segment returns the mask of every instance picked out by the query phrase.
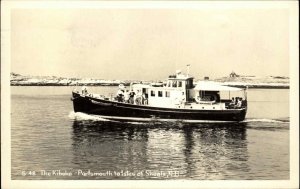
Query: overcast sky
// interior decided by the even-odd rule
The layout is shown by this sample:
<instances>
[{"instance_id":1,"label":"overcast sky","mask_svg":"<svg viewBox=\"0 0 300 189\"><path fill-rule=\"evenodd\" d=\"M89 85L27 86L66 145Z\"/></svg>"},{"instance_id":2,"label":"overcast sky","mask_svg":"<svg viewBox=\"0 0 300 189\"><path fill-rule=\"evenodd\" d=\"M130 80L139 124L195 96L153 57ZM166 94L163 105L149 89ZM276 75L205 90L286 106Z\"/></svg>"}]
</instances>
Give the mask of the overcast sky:
<instances>
[{"instance_id":1,"label":"overcast sky","mask_svg":"<svg viewBox=\"0 0 300 189\"><path fill-rule=\"evenodd\" d=\"M228 75L232 71L242 75L252 75L263 76L272 75L289 76L289 11L282 9L183 9L42 9L17 9L12 11L11 18L11 71L25 75L53 75L67 77L84 77L104 79L164 79L179 69L185 72L187 63L191 65L190 73L197 78L209 77L214 78Z\"/></svg>"}]
</instances>

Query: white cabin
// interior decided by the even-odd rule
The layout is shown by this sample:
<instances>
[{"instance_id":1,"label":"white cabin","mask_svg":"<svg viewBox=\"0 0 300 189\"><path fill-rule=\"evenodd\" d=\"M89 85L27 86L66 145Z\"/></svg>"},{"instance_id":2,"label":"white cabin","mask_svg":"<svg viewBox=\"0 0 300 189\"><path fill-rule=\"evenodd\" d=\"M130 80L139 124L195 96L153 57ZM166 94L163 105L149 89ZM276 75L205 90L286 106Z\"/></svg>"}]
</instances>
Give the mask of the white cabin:
<instances>
[{"instance_id":1,"label":"white cabin","mask_svg":"<svg viewBox=\"0 0 300 189\"><path fill-rule=\"evenodd\" d=\"M148 99L148 105L151 106L159 107L178 108L183 108L185 103L191 98L192 90L194 88L193 81L193 77L191 77L178 73L179 74L169 76L167 83L159 85L159 84L146 85L142 84L134 84L132 87L136 94L138 91L142 91L142 93L146 94L146 95Z\"/></svg>"}]
</instances>

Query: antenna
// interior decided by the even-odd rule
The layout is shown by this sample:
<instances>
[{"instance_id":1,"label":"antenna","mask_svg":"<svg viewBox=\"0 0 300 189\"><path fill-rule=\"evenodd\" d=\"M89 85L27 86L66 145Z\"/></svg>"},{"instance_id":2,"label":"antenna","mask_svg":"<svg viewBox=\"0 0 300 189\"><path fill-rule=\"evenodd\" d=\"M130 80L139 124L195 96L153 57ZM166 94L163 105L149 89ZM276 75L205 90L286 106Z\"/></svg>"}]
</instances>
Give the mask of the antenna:
<instances>
[{"instance_id":1,"label":"antenna","mask_svg":"<svg viewBox=\"0 0 300 189\"><path fill-rule=\"evenodd\" d=\"M189 76L189 70L190 64L185 65L187 66L187 76Z\"/></svg>"}]
</instances>

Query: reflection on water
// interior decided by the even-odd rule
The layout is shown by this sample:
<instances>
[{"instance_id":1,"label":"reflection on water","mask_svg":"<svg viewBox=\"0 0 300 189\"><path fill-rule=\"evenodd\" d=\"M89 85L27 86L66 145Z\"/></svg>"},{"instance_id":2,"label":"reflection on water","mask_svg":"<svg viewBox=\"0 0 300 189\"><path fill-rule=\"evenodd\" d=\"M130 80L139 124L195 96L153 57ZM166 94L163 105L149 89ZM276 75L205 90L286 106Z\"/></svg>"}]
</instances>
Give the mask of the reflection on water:
<instances>
[{"instance_id":1,"label":"reflection on water","mask_svg":"<svg viewBox=\"0 0 300 189\"><path fill-rule=\"evenodd\" d=\"M94 171L127 171L131 172L144 171L159 172L178 171L179 175L172 176L172 179L180 178L215 179L222 179L235 174L236 171L246 172L250 169L247 164L248 157L246 135L246 129L247 123L211 123L191 124L172 122L157 124L146 123L134 124L111 122L79 120L73 121L73 163L81 169L91 169ZM147 179L151 178L166 179L165 177L158 176L154 174L145 174L140 177L121 177L131 179ZM119 177L112 177L111 176L101 179L114 179Z\"/></svg>"},{"instance_id":2,"label":"reflection on water","mask_svg":"<svg viewBox=\"0 0 300 189\"><path fill-rule=\"evenodd\" d=\"M12 87L11 110L11 179L32 180L47 179L164 179L251 179L258 180L275 179L280 180L289 179L290 170L289 161L290 153L289 128L298 127L298 125L290 125L289 118L289 90L248 90L249 107L246 119L243 123L193 123L171 122L124 123L107 121L91 115L68 116L73 108L70 99L71 87ZM84 176L75 174L78 170L96 172L116 171L123 174L119 176L113 174L105 176ZM69 177L56 175L46 176L40 174L41 170L50 170L72 171L73 175ZM98 92L108 94L116 88L94 87ZM24 170L37 172L36 176L22 175ZM132 176L128 173L136 173L140 176Z\"/></svg>"}]
</instances>

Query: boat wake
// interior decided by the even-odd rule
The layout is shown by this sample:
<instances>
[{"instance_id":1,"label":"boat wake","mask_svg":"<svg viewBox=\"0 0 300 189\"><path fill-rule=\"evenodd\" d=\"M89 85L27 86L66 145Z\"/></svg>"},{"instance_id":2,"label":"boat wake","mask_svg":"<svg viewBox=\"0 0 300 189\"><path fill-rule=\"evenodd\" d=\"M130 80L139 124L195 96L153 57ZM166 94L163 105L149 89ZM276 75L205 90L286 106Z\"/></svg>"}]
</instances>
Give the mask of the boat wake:
<instances>
[{"instance_id":1,"label":"boat wake","mask_svg":"<svg viewBox=\"0 0 300 189\"><path fill-rule=\"evenodd\" d=\"M258 118L250 118L243 121L244 122L248 123L251 122L261 122L276 123L287 123L289 122L289 118L283 119L274 119Z\"/></svg>"},{"instance_id":2,"label":"boat wake","mask_svg":"<svg viewBox=\"0 0 300 189\"><path fill-rule=\"evenodd\" d=\"M94 115L84 114L86 113L77 112L71 111L73 112L70 112L68 116L70 119L77 120L83 120L98 121L112 121L107 119L101 117L101 116Z\"/></svg>"}]
</instances>

